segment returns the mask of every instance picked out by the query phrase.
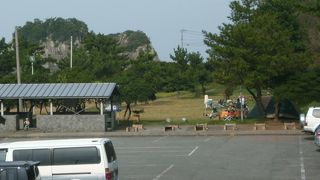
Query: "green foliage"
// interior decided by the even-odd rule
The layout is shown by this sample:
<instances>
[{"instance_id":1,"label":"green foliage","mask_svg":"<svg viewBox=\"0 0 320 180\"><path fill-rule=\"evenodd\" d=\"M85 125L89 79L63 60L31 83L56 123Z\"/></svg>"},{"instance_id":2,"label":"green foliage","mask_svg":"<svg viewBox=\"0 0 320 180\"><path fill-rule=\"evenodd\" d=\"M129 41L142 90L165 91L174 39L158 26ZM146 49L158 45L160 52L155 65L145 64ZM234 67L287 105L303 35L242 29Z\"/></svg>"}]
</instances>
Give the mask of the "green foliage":
<instances>
[{"instance_id":1,"label":"green foliage","mask_svg":"<svg viewBox=\"0 0 320 180\"><path fill-rule=\"evenodd\" d=\"M211 76L209 72L209 67L203 61L205 60L201 56L199 52L190 52L192 53L187 52L187 49L182 48L178 45L177 49L174 49L174 55L170 55L171 58L175 63L168 68L170 75L167 76L167 81L171 90L177 91L186 90L190 90L193 92L197 91L196 88L201 85L201 90L202 94L206 94L206 84L212 81Z\"/></svg>"},{"instance_id":2,"label":"green foliage","mask_svg":"<svg viewBox=\"0 0 320 180\"><path fill-rule=\"evenodd\" d=\"M46 41L47 37L52 38L53 41L57 41L62 42L66 41L70 39L70 36L72 36L76 39L82 40L84 37L88 32L88 28L86 24L85 23L74 18L62 19L64 18L50 18L43 21L36 19L35 18L33 22L27 22L24 26L20 28L20 33L21 31L22 35L26 37L28 41L35 42Z\"/></svg>"},{"instance_id":3,"label":"green foliage","mask_svg":"<svg viewBox=\"0 0 320 180\"><path fill-rule=\"evenodd\" d=\"M70 69L70 62L69 58L65 58L58 63L59 70L55 75L58 82L65 82L63 83L72 82L105 82L111 79L122 71L127 65L127 61L126 56L122 55L124 51L113 37L105 35L99 34L89 33L83 40L84 45L83 48L78 48L74 51L73 62L73 67L74 68Z\"/></svg>"},{"instance_id":4,"label":"green foliage","mask_svg":"<svg viewBox=\"0 0 320 180\"><path fill-rule=\"evenodd\" d=\"M145 33L141 31L128 31L130 30L124 32L124 33L127 37L127 39L128 43L126 47L128 51L133 51L135 50L140 46L152 44L151 43L149 39Z\"/></svg>"},{"instance_id":5,"label":"green foliage","mask_svg":"<svg viewBox=\"0 0 320 180\"><path fill-rule=\"evenodd\" d=\"M170 58L180 66L181 67L179 67L181 71L186 71L187 69L187 67L189 63L188 54L187 49L181 48L179 45L176 50L175 48L174 51L174 55L170 55Z\"/></svg>"},{"instance_id":6,"label":"green foliage","mask_svg":"<svg viewBox=\"0 0 320 180\"><path fill-rule=\"evenodd\" d=\"M220 28L220 34L205 33L205 42L211 49L209 50L210 58L209 62L213 64L215 77L228 86L232 85L234 86L242 84L251 92L252 96L256 99L260 99L262 89L269 88L273 89L281 84L286 83L287 79L292 75L303 70L308 65L307 54L303 45L302 39L303 35L298 25L296 14L290 12L296 12L295 5L296 1L286 1L282 0L272 1L246 0L232 2L230 6L232 11L230 19L231 24L223 24Z\"/></svg>"},{"instance_id":7,"label":"green foliage","mask_svg":"<svg viewBox=\"0 0 320 180\"><path fill-rule=\"evenodd\" d=\"M124 101L128 104L136 102L145 102L149 100L154 100L156 91L156 83L157 77L155 68L153 68L153 61L154 55L147 51L148 52L140 52L139 56L138 56L137 60L133 60L127 70L122 72L118 78L115 78L120 85L120 92Z\"/></svg>"},{"instance_id":8,"label":"green foliage","mask_svg":"<svg viewBox=\"0 0 320 180\"><path fill-rule=\"evenodd\" d=\"M5 43L5 39L3 37L0 41L0 65L1 63L0 70L0 83L10 83L14 82L14 77L12 73L14 71L15 67L15 52L12 50L10 50L10 45Z\"/></svg>"},{"instance_id":9,"label":"green foliage","mask_svg":"<svg viewBox=\"0 0 320 180\"><path fill-rule=\"evenodd\" d=\"M310 102L315 101L320 101L320 96L319 92L320 86L320 69L318 68L316 69L309 69L308 71L297 74L295 76L291 76L287 83L279 86L274 90L275 97L279 99L289 99L293 101L300 106L304 106L309 104Z\"/></svg>"},{"instance_id":10,"label":"green foliage","mask_svg":"<svg viewBox=\"0 0 320 180\"><path fill-rule=\"evenodd\" d=\"M203 59L201 56L199 52L195 53L194 52L188 54L188 58L190 63L189 73L190 79L193 83L194 85L194 87L197 87L199 84L201 87L202 96L206 94L206 85L212 81L212 75L211 77L209 70L205 67L207 67L205 63L204 64Z\"/></svg>"},{"instance_id":11,"label":"green foliage","mask_svg":"<svg viewBox=\"0 0 320 180\"><path fill-rule=\"evenodd\" d=\"M189 61L187 49L182 48L178 46L177 49L174 49L174 55L170 55L170 58L176 63L173 67L173 71L174 71L171 77L171 82L173 86L175 91L188 90L194 89L194 87L192 83L192 81L190 81L188 72L189 68Z\"/></svg>"}]
</instances>

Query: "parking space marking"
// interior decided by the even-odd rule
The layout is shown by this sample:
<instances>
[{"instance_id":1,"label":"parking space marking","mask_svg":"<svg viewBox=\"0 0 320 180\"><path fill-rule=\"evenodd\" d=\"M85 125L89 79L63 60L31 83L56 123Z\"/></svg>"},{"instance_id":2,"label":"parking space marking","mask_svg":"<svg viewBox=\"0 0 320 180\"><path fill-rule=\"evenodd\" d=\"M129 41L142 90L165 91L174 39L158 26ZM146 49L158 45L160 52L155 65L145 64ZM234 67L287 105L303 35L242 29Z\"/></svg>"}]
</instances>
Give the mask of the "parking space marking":
<instances>
[{"instance_id":1,"label":"parking space marking","mask_svg":"<svg viewBox=\"0 0 320 180\"><path fill-rule=\"evenodd\" d=\"M142 147L117 147L118 150L125 150L130 149L128 150L135 149L184 149L183 147L177 146L144 146L146 147L140 146Z\"/></svg>"},{"instance_id":2,"label":"parking space marking","mask_svg":"<svg viewBox=\"0 0 320 180\"><path fill-rule=\"evenodd\" d=\"M200 146L196 146L188 155L190 157L199 147Z\"/></svg>"},{"instance_id":3,"label":"parking space marking","mask_svg":"<svg viewBox=\"0 0 320 180\"><path fill-rule=\"evenodd\" d=\"M169 136L164 136L162 137L161 137L151 142L155 143L158 142L163 139L167 138Z\"/></svg>"},{"instance_id":4,"label":"parking space marking","mask_svg":"<svg viewBox=\"0 0 320 180\"><path fill-rule=\"evenodd\" d=\"M171 164L168 168L161 172L159 175L152 179L154 180L158 180L166 173L175 166L173 165L175 164Z\"/></svg>"},{"instance_id":5,"label":"parking space marking","mask_svg":"<svg viewBox=\"0 0 320 180\"><path fill-rule=\"evenodd\" d=\"M134 167L138 167L136 168L145 167L155 167L164 166L166 165L158 164L147 164L135 163L133 164L132 162L131 164L127 164L120 166L123 167L131 167L129 168Z\"/></svg>"},{"instance_id":6,"label":"parking space marking","mask_svg":"<svg viewBox=\"0 0 320 180\"><path fill-rule=\"evenodd\" d=\"M301 180L306 180L306 175L305 173L304 160L302 146L301 136L299 136L299 148L300 160L301 176Z\"/></svg>"},{"instance_id":7,"label":"parking space marking","mask_svg":"<svg viewBox=\"0 0 320 180\"><path fill-rule=\"evenodd\" d=\"M181 151L175 150L154 150L150 151L144 150L146 151L141 150L139 151L133 151L123 152L119 152L119 154L127 154L142 153L182 153Z\"/></svg>"}]
</instances>

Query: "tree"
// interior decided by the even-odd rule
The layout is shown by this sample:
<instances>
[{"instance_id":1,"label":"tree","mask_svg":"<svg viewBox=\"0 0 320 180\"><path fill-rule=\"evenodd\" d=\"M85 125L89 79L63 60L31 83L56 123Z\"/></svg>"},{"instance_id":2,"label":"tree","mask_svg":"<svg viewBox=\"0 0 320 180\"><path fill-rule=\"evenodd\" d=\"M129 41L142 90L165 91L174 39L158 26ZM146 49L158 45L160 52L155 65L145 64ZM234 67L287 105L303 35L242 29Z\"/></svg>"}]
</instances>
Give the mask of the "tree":
<instances>
[{"instance_id":1,"label":"tree","mask_svg":"<svg viewBox=\"0 0 320 180\"><path fill-rule=\"evenodd\" d=\"M50 18L43 21L36 19L35 18L33 22L26 22L26 23L20 30L21 34L25 37L26 37L28 41L35 43L46 41L48 37L54 41L66 41L70 39L70 36L72 36L80 41L83 39L88 32L88 28L86 24L85 23L74 18L72 18L64 19L59 17L57 18Z\"/></svg>"},{"instance_id":2,"label":"tree","mask_svg":"<svg viewBox=\"0 0 320 180\"><path fill-rule=\"evenodd\" d=\"M0 70L0 74L1 78L0 79L0 83L13 83L14 81L15 76L12 73L14 70L16 66L15 62L15 53L14 51L10 49L10 44L6 44L5 40L3 37L0 41L0 65L1 63Z\"/></svg>"},{"instance_id":3,"label":"tree","mask_svg":"<svg viewBox=\"0 0 320 180\"><path fill-rule=\"evenodd\" d=\"M176 50L175 48L174 51L174 55L170 55L170 58L177 64L175 65L174 66L175 72L172 76L174 90L178 92L178 96L179 95L179 91L184 90L189 90L194 89L193 83L190 81L188 72L189 68L189 61L187 49L181 48L179 45Z\"/></svg>"},{"instance_id":4,"label":"tree","mask_svg":"<svg viewBox=\"0 0 320 180\"><path fill-rule=\"evenodd\" d=\"M113 36L104 35L100 34L96 35L94 33L90 33L84 38L85 49L87 52L87 56L90 61L92 65L92 69L90 71L93 73L96 80L104 81L112 79L112 77L127 68L129 62L124 49Z\"/></svg>"},{"instance_id":5,"label":"tree","mask_svg":"<svg viewBox=\"0 0 320 180\"><path fill-rule=\"evenodd\" d=\"M121 100L126 103L126 109L124 115L124 119L129 120L131 116L131 104L138 102L146 102L150 100L154 100L155 99L157 75L153 69L153 60L154 56L151 52L147 50L148 51L141 51L138 56L136 60L132 60L130 65L127 70L122 72L116 80L120 87Z\"/></svg>"},{"instance_id":6,"label":"tree","mask_svg":"<svg viewBox=\"0 0 320 180\"><path fill-rule=\"evenodd\" d=\"M198 51L196 54L195 52L191 52L193 53L188 53L188 57L190 65L189 72L191 81L191 78L195 88L196 87L199 85L201 86L201 90L203 96L204 95L206 94L206 85L210 82L212 81L211 75L206 67L206 65L203 61L203 59Z\"/></svg>"},{"instance_id":7,"label":"tree","mask_svg":"<svg viewBox=\"0 0 320 180\"><path fill-rule=\"evenodd\" d=\"M91 61L90 60L90 56L87 54L85 49L82 48L78 49L74 52L73 61L73 66L74 67L70 68L70 59L68 58L63 59L59 61L58 66L60 70L59 71L55 73L56 81L56 82L63 83L87 83L92 82L97 79L95 79L95 74L93 70L93 65Z\"/></svg>"},{"instance_id":8,"label":"tree","mask_svg":"<svg viewBox=\"0 0 320 180\"><path fill-rule=\"evenodd\" d=\"M283 83L287 82L288 78L298 72L303 71L303 68L307 66L308 62L306 52L302 45L301 31L297 25L297 18L295 14L285 14L281 9L287 9L295 13L295 3L298 1L289 1L281 0L275 1L243 0L241 1L233 1L230 5L232 12L229 18L232 23L224 24L220 27L220 34L214 34L205 32L205 42L210 48L208 51L210 57L210 61L214 64L215 70L214 69L215 77L234 86L239 85L243 85L253 97L263 113L265 112L264 108L261 101L262 90L268 88L273 89Z\"/></svg>"},{"instance_id":9,"label":"tree","mask_svg":"<svg viewBox=\"0 0 320 180\"><path fill-rule=\"evenodd\" d=\"M274 93L275 97L279 97L292 100L298 105L302 106L307 105L311 102L314 101L319 101L320 99L320 95L319 91L320 87L320 68L314 68L316 69L311 69L298 75L292 76L288 81L288 83L284 84L281 86L279 86L274 89Z\"/></svg>"}]
</instances>

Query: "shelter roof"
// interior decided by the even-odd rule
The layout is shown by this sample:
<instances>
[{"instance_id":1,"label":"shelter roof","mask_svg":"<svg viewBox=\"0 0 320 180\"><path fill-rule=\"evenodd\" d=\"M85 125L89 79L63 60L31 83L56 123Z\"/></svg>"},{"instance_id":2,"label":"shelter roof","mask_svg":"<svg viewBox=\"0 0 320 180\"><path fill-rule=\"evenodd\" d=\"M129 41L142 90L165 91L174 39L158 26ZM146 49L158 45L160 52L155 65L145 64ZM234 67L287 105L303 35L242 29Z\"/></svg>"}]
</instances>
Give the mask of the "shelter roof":
<instances>
[{"instance_id":1,"label":"shelter roof","mask_svg":"<svg viewBox=\"0 0 320 180\"><path fill-rule=\"evenodd\" d=\"M0 84L0 99L20 99L18 98L25 99L58 99L79 98L110 98L114 93L118 93L118 89L116 83L51 83L53 84L46 83L48 84Z\"/></svg>"}]
</instances>

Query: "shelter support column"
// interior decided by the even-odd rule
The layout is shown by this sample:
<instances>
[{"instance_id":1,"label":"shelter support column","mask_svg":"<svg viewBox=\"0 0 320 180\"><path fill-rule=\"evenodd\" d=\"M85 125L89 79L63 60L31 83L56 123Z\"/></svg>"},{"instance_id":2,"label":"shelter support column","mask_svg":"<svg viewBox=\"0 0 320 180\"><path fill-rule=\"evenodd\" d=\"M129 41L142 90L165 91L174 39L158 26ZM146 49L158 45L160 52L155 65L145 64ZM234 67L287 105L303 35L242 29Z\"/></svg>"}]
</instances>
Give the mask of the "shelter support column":
<instances>
[{"instance_id":1,"label":"shelter support column","mask_svg":"<svg viewBox=\"0 0 320 180\"><path fill-rule=\"evenodd\" d=\"M0 104L1 108L0 107L1 111L1 116L4 116L4 109L3 102L4 101L0 100Z\"/></svg>"},{"instance_id":2,"label":"shelter support column","mask_svg":"<svg viewBox=\"0 0 320 180\"><path fill-rule=\"evenodd\" d=\"M50 104L50 115L53 115L53 107L52 100L49 100Z\"/></svg>"},{"instance_id":3,"label":"shelter support column","mask_svg":"<svg viewBox=\"0 0 320 180\"><path fill-rule=\"evenodd\" d=\"M100 101L100 115L103 115L103 101Z\"/></svg>"}]
</instances>

